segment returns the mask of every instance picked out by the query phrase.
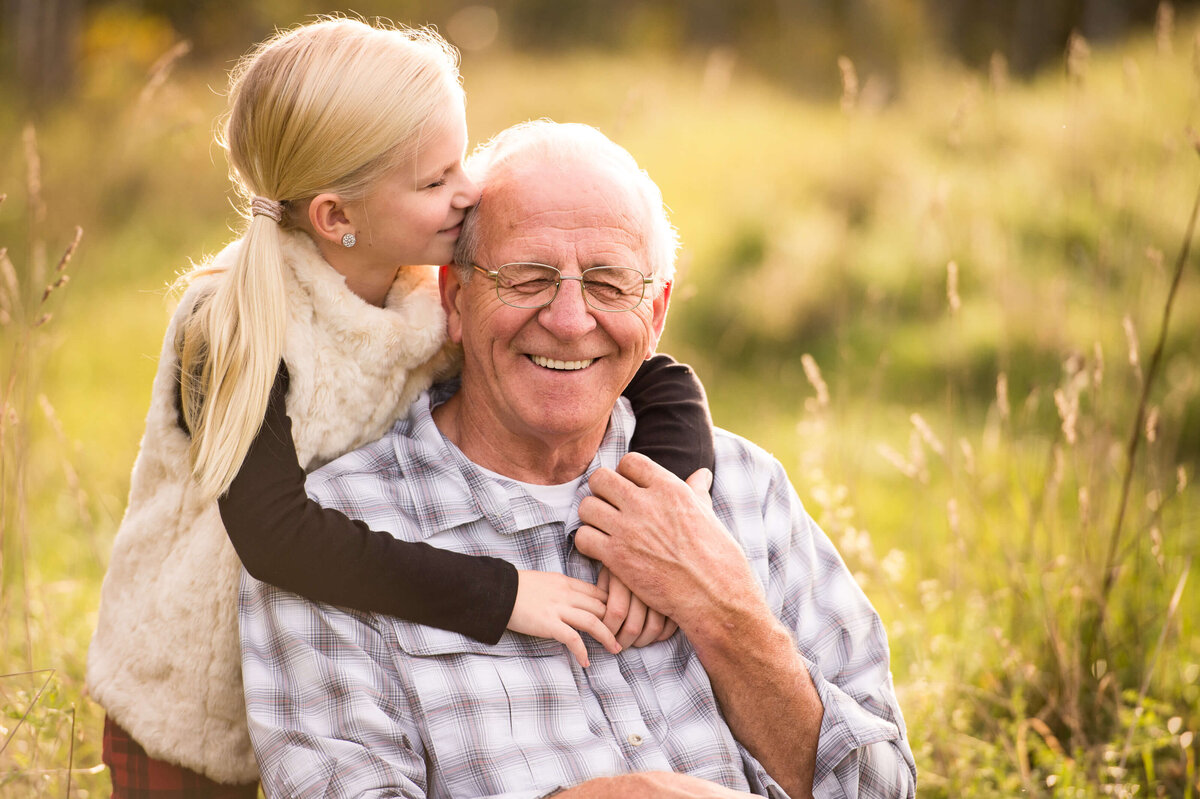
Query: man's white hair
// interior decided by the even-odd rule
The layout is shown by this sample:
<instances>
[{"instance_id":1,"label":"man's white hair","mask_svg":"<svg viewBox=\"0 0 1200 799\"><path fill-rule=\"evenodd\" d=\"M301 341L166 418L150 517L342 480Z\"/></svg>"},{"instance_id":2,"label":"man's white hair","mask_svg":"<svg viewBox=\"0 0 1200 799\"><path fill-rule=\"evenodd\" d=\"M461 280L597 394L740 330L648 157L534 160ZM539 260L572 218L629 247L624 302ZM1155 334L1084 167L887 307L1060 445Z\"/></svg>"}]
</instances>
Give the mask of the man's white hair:
<instances>
[{"instance_id":1,"label":"man's white hair","mask_svg":"<svg viewBox=\"0 0 1200 799\"><path fill-rule=\"evenodd\" d=\"M479 208L486 204L488 181L506 165L537 160L552 162L581 161L588 164L607 164L627 179L627 184L643 207L639 215L645 226L643 231L649 275L655 278L656 291L673 279L679 243L678 234L671 222L659 188L628 151L591 126L578 123L556 123L546 118L517 124L502 131L475 150L467 160L467 169L472 178L482 189L481 203L467 215L455 254L455 261L464 280L468 279L481 244L477 218Z\"/></svg>"}]
</instances>

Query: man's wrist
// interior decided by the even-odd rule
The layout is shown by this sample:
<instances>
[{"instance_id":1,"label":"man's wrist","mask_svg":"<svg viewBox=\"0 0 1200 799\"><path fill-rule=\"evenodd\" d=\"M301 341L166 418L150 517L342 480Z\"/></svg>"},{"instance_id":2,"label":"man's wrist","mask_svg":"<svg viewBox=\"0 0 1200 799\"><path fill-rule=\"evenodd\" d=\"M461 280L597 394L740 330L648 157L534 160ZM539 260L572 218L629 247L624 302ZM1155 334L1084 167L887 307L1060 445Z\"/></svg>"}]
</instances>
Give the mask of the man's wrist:
<instances>
[{"instance_id":1,"label":"man's wrist","mask_svg":"<svg viewBox=\"0 0 1200 799\"><path fill-rule=\"evenodd\" d=\"M741 656L748 652L747 642L756 642L755 648L762 643L782 638L790 645L790 636L772 615L760 590L755 586L742 591L713 597L706 607L694 613L688 624L676 619L698 652L721 656Z\"/></svg>"}]
</instances>

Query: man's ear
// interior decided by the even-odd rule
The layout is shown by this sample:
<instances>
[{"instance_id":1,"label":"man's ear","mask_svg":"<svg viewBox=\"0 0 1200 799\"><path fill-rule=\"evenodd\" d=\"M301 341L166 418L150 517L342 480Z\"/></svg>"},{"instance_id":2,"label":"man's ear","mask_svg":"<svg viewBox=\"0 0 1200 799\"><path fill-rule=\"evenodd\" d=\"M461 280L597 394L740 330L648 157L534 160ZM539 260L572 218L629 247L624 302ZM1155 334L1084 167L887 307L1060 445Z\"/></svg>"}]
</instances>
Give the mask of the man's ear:
<instances>
[{"instance_id":1,"label":"man's ear","mask_svg":"<svg viewBox=\"0 0 1200 799\"><path fill-rule=\"evenodd\" d=\"M661 294L652 301L652 316L651 320L653 336L645 357L649 358L653 356L663 332L668 311L673 283L669 281L664 284Z\"/></svg>"},{"instance_id":2,"label":"man's ear","mask_svg":"<svg viewBox=\"0 0 1200 799\"><path fill-rule=\"evenodd\" d=\"M332 242L340 245L343 237L347 233L361 234L361 231L356 231L347 213L346 204L339 194L328 193L318 195L310 201L308 209L308 219L314 235L326 241Z\"/></svg>"},{"instance_id":3,"label":"man's ear","mask_svg":"<svg viewBox=\"0 0 1200 799\"><path fill-rule=\"evenodd\" d=\"M462 318L460 302L462 301L464 286L460 279L457 267L453 265L442 265L439 269L439 293L442 306L447 318L447 335L450 341L456 344L462 344Z\"/></svg>"}]
</instances>

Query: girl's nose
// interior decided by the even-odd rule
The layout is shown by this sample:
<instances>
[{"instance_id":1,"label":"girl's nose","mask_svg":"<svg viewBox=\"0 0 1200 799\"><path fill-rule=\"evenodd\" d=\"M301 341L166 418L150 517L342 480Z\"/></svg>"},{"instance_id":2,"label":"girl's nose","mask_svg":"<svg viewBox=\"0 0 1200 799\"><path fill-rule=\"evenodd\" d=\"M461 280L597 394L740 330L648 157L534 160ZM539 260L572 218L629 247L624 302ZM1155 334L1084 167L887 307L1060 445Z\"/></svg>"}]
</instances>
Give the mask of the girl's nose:
<instances>
[{"instance_id":1,"label":"girl's nose","mask_svg":"<svg viewBox=\"0 0 1200 799\"><path fill-rule=\"evenodd\" d=\"M474 206L479 200L481 195L481 191L477 185L464 173L462 179L462 183L455 194L455 207L462 208L468 208Z\"/></svg>"}]
</instances>

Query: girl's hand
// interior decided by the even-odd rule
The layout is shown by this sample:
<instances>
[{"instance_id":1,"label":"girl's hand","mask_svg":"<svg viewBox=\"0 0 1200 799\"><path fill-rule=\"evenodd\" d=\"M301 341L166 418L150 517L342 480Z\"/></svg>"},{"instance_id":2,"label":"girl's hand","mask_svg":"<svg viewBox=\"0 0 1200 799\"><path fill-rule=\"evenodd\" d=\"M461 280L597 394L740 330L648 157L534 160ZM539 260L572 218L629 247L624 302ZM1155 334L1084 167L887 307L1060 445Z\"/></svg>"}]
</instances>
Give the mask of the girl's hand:
<instances>
[{"instance_id":1,"label":"girl's hand","mask_svg":"<svg viewBox=\"0 0 1200 799\"><path fill-rule=\"evenodd\" d=\"M557 640L565 645L583 668L589 665L586 648L580 633L587 632L610 652L616 654L622 648L614 634L602 620L606 612L607 590L578 579L555 573L519 569L518 593L507 628L519 633Z\"/></svg>"},{"instance_id":2,"label":"girl's hand","mask_svg":"<svg viewBox=\"0 0 1200 799\"><path fill-rule=\"evenodd\" d=\"M633 646L640 647L670 638L678 628L675 622L649 607L605 567L601 567L596 586L608 593L606 609L603 620L605 625L616 637L617 642L623 647Z\"/></svg>"}]
</instances>

